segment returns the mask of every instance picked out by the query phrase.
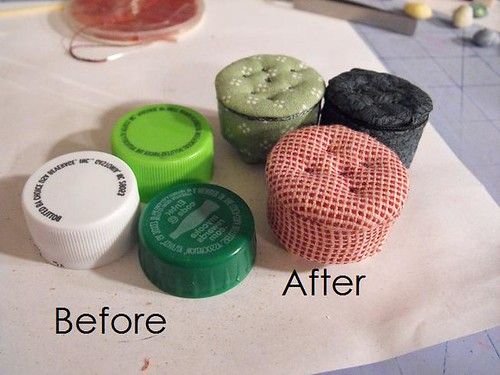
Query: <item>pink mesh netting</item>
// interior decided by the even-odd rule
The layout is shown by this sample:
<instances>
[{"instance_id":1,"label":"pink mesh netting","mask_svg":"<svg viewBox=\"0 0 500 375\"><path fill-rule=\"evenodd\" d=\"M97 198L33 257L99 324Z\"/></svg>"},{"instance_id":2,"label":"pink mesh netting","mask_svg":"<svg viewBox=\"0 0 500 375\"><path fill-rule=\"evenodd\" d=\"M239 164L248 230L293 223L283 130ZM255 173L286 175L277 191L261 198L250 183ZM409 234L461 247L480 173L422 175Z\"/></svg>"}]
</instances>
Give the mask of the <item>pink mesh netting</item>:
<instances>
[{"instance_id":1,"label":"pink mesh netting","mask_svg":"<svg viewBox=\"0 0 500 375\"><path fill-rule=\"evenodd\" d=\"M407 197L409 185L407 171L395 153L372 137L339 125L325 126L310 126L288 134L281 139L272 150L267 159L266 172L268 191L268 217L271 228L286 249L309 260L325 263L341 263L356 262L379 251L393 222L397 219Z\"/></svg>"}]
</instances>

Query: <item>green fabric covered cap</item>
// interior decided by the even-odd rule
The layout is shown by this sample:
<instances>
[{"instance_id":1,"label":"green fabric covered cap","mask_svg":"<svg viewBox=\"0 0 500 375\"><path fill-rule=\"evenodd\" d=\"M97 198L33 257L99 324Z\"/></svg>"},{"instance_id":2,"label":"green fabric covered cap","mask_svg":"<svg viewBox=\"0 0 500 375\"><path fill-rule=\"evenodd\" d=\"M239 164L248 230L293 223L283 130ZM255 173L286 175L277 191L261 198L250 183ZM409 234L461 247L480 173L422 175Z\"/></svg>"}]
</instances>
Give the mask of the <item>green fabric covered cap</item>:
<instances>
[{"instance_id":1,"label":"green fabric covered cap","mask_svg":"<svg viewBox=\"0 0 500 375\"><path fill-rule=\"evenodd\" d=\"M256 55L236 61L220 71L215 80L217 99L228 109L246 116L260 118L284 118L296 115L310 109L320 102L324 94L325 84L322 77L314 70L295 58L281 55Z\"/></svg>"}]
</instances>

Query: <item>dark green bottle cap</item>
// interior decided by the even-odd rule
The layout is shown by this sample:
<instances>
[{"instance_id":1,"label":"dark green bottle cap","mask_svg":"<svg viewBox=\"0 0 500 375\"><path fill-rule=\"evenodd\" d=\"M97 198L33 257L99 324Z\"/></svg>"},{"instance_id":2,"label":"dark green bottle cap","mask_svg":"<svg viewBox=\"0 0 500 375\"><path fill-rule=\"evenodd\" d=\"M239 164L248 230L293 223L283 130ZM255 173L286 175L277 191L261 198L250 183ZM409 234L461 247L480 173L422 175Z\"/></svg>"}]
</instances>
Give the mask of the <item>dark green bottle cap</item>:
<instances>
[{"instance_id":1,"label":"dark green bottle cap","mask_svg":"<svg viewBox=\"0 0 500 375\"><path fill-rule=\"evenodd\" d=\"M139 257L142 268L148 278L159 288L171 294L184 297L197 298L206 297L222 293L232 288L245 278L253 266L256 252L256 243L254 219L248 206L240 197L228 189L215 185L199 183L190 183L169 187L153 198L144 209L139 222L139 236L140 240Z\"/></svg>"}]
</instances>

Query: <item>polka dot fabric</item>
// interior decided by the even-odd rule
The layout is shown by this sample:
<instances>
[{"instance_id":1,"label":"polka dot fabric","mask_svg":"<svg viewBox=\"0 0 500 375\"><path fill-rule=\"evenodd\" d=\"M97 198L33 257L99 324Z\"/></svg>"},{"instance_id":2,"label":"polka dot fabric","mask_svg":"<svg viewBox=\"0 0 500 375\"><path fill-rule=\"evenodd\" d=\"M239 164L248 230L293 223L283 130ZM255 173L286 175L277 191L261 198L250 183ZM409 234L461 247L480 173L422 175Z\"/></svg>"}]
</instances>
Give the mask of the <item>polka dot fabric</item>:
<instances>
[{"instance_id":1,"label":"polka dot fabric","mask_svg":"<svg viewBox=\"0 0 500 375\"><path fill-rule=\"evenodd\" d=\"M397 219L406 200L409 187L407 171L396 154L387 147L365 133L357 132L340 125L325 126L311 126L285 135L270 152L266 166L266 175L268 191L268 217L271 228L286 249L309 260L324 263L346 263L359 261L378 252L393 222Z\"/></svg>"},{"instance_id":2,"label":"polka dot fabric","mask_svg":"<svg viewBox=\"0 0 500 375\"><path fill-rule=\"evenodd\" d=\"M217 99L228 109L241 115L254 118L281 119L296 116L314 107L322 100L325 90L325 84L323 78L312 68L308 66L303 62L290 56L280 55L255 55L238 60L227 66L218 73L215 80Z\"/></svg>"},{"instance_id":3,"label":"polka dot fabric","mask_svg":"<svg viewBox=\"0 0 500 375\"><path fill-rule=\"evenodd\" d=\"M215 82L221 131L223 136L239 153L242 159L248 163L256 163L265 162L268 152L283 134L306 125L318 124L321 102L324 94L325 86L323 78L314 70L301 61L290 56L278 55L255 55L234 62L223 69L217 74Z\"/></svg>"}]
</instances>

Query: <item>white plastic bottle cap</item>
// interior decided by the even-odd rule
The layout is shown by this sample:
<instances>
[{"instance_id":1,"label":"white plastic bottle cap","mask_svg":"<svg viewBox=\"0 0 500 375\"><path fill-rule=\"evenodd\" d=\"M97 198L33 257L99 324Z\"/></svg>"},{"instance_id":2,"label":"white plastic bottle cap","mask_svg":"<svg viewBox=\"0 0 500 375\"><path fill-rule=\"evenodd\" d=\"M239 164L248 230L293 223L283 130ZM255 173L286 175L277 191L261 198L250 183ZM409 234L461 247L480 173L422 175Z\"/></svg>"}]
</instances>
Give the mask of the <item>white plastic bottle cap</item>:
<instances>
[{"instance_id":1,"label":"white plastic bottle cap","mask_svg":"<svg viewBox=\"0 0 500 375\"><path fill-rule=\"evenodd\" d=\"M139 197L136 179L132 171L125 162L110 154L93 151L83 151L60 156L46 163L29 178L24 187L22 197L22 205L30 233L42 256L49 262L57 266L78 269L87 269L102 266L120 257L128 250L136 244L137 221L139 210Z\"/></svg>"}]
</instances>

